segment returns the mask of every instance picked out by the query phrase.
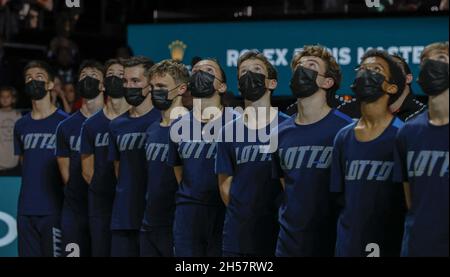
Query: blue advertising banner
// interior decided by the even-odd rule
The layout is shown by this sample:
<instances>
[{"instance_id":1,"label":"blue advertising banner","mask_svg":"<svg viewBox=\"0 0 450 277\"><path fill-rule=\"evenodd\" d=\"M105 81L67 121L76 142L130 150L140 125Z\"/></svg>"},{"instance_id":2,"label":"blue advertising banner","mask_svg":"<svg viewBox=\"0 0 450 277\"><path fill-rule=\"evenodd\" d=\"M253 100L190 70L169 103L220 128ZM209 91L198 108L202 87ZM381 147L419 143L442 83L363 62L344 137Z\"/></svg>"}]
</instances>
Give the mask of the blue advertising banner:
<instances>
[{"instance_id":1,"label":"blue advertising banner","mask_svg":"<svg viewBox=\"0 0 450 277\"><path fill-rule=\"evenodd\" d=\"M237 61L241 53L249 49L257 49L265 54L277 68L279 73L279 86L275 96L290 96L289 83L291 76L290 63L294 53L309 44L320 44L328 47L342 67L344 78L339 94L351 94L350 87L355 75L354 69L358 64L362 55L370 48L382 48L392 53L396 52L401 54L411 65L413 72L417 77L419 69L420 55L426 45L438 41L448 41L449 31L449 18L445 16L435 17L384 18L374 19L333 19L282 21L223 23L158 24L136 25L129 25L128 30L128 41L136 55L145 55L156 61L169 58L177 58L189 65L193 57L214 57L218 59L227 74L229 90L237 94ZM421 93L416 83L414 89L416 93Z\"/></svg>"},{"instance_id":2,"label":"blue advertising banner","mask_svg":"<svg viewBox=\"0 0 450 277\"><path fill-rule=\"evenodd\" d=\"M17 206L21 183L21 178L17 177L0 177L0 257L18 257L17 234Z\"/></svg>"}]
</instances>

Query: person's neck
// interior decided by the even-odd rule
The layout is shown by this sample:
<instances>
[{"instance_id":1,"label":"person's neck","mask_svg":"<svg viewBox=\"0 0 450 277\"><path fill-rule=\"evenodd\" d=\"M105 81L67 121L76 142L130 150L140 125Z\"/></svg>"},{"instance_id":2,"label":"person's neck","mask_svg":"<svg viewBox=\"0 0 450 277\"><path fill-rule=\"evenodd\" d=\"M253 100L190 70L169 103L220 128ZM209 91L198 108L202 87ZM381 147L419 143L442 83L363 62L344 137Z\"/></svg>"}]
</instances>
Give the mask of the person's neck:
<instances>
[{"instance_id":1,"label":"person's neck","mask_svg":"<svg viewBox=\"0 0 450 277\"><path fill-rule=\"evenodd\" d=\"M378 99L380 100L370 103L364 103L366 102L361 103L361 115L362 115L360 120L364 123L365 126L371 127L382 126L386 125L386 122L390 122L394 116L390 111L387 104L388 100L388 95L386 98Z\"/></svg>"},{"instance_id":2,"label":"person's neck","mask_svg":"<svg viewBox=\"0 0 450 277\"><path fill-rule=\"evenodd\" d=\"M37 120L46 118L54 113L57 109L51 102L50 100L50 96L48 93L43 99L35 101L32 101L32 109L31 116L32 118Z\"/></svg>"},{"instance_id":3,"label":"person's neck","mask_svg":"<svg viewBox=\"0 0 450 277\"><path fill-rule=\"evenodd\" d=\"M92 115L96 113L104 107L104 104L102 99L94 99L92 100L83 100L83 103L81 109L80 107L80 112L87 118L91 117Z\"/></svg>"},{"instance_id":4,"label":"person's neck","mask_svg":"<svg viewBox=\"0 0 450 277\"><path fill-rule=\"evenodd\" d=\"M129 111L130 117L137 118L138 118L148 113L154 108L153 105L150 95L149 94L142 104L136 107L131 107L131 109Z\"/></svg>"},{"instance_id":5,"label":"person's neck","mask_svg":"<svg viewBox=\"0 0 450 277\"><path fill-rule=\"evenodd\" d=\"M274 120L278 112L271 105L271 93L266 93L262 98L254 102L249 101L245 99L245 106L246 108L244 112L244 122L249 128L254 129L259 129L264 128Z\"/></svg>"},{"instance_id":6,"label":"person's neck","mask_svg":"<svg viewBox=\"0 0 450 277\"><path fill-rule=\"evenodd\" d=\"M297 105L298 111L297 117L295 122L300 125L308 125L313 124L318 122L324 118L329 114L332 109L328 106L326 98L326 92L322 93L318 92L313 95L307 98L298 99Z\"/></svg>"},{"instance_id":7,"label":"person's neck","mask_svg":"<svg viewBox=\"0 0 450 277\"><path fill-rule=\"evenodd\" d=\"M105 106L104 111L105 116L109 119L112 120L126 112L126 111L130 109L129 105L128 104L124 98L117 99L113 99L109 97Z\"/></svg>"},{"instance_id":8,"label":"person's neck","mask_svg":"<svg viewBox=\"0 0 450 277\"><path fill-rule=\"evenodd\" d=\"M209 121L217 119L221 115L223 110L223 105L222 107L221 102L220 95L217 94L210 98L204 98L200 99L198 98L194 98L193 103L193 114L196 119L197 120L201 122L209 122ZM211 115L211 108L215 109Z\"/></svg>"},{"instance_id":9,"label":"person's neck","mask_svg":"<svg viewBox=\"0 0 450 277\"><path fill-rule=\"evenodd\" d=\"M175 98L171 106L168 110L162 111L161 110L162 119L160 125L164 127L167 127L171 125L174 120L176 120L177 119L173 117L175 114L171 114L176 110L176 114L182 115L188 112L184 107L182 103L182 98L181 96ZM182 112L182 114L179 113Z\"/></svg>"},{"instance_id":10,"label":"person's neck","mask_svg":"<svg viewBox=\"0 0 450 277\"><path fill-rule=\"evenodd\" d=\"M2 107L4 108L0 108L0 111L5 112L10 112L14 110L12 107Z\"/></svg>"},{"instance_id":11,"label":"person's neck","mask_svg":"<svg viewBox=\"0 0 450 277\"><path fill-rule=\"evenodd\" d=\"M409 86L407 85L401 96L398 98L396 102L391 105L390 105L389 109L391 113L395 113L399 111L408 95L411 93L411 90Z\"/></svg>"},{"instance_id":12,"label":"person's neck","mask_svg":"<svg viewBox=\"0 0 450 277\"><path fill-rule=\"evenodd\" d=\"M437 96L430 96L429 99L429 120L431 124L437 126L441 126L448 125L449 123L449 91L447 88L447 91Z\"/></svg>"}]
</instances>

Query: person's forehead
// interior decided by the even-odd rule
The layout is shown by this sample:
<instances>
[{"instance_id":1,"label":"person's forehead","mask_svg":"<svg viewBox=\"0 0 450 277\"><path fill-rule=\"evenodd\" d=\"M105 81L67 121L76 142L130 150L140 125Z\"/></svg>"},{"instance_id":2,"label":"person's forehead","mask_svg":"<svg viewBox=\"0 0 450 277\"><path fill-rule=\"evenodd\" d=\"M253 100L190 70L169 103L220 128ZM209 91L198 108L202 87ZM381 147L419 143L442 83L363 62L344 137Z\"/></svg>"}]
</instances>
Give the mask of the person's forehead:
<instances>
[{"instance_id":1,"label":"person's forehead","mask_svg":"<svg viewBox=\"0 0 450 277\"><path fill-rule=\"evenodd\" d=\"M215 70L219 70L219 68L217 64L213 61L209 60L203 60L199 62L194 66L195 69L211 67L215 69Z\"/></svg>"},{"instance_id":2,"label":"person's forehead","mask_svg":"<svg viewBox=\"0 0 450 277\"><path fill-rule=\"evenodd\" d=\"M144 73L144 67L140 65L132 67L126 67L124 70L125 75L140 75Z\"/></svg>"},{"instance_id":3,"label":"person's forehead","mask_svg":"<svg viewBox=\"0 0 450 277\"><path fill-rule=\"evenodd\" d=\"M119 64L113 64L109 66L107 70L108 72L113 71L123 71L124 69L123 65Z\"/></svg>"},{"instance_id":4,"label":"person's forehead","mask_svg":"<svg viewBox=\"0 0 450 277\"><path fill-rule=\"evenodd\" d=\"M388 69L388 64L386 60L380 57L376 56L374 57L369 57L365 59L365 60L361 63L365 65L372 64L377 65L381 65L383 68Z\"/></svg>"},{"instance_id":5,"label":"person's forehead","mask_svg":"<svg viewBox=\"0 0 450 277\"><path fill-rule=\"evenodd\" d=\"M298 62L299 63L310 61L312 61L318 63L319 65L323 65L324 63L324 62L321 58L314 56L304 56L300 58Z\"/></svg>"},{"instance_id":6,"label":"person's forehead","mask_svg":"<svg viewBox=\"0 0 450 277\"><path fill-rule=\"evenodd\" d=\"M25 75L30 75L41 74L47 76L48 76L47 72L42 68L38 67L34 67L29 69L25 72Z\"/></svg>"},{"instance_id":7,"label":"person's forehead","mask_svg":"<svg viewBox=\"0 0 450 277\"><path fill-rule=\"evenodd\" d=\"M91 67L86 67L88 68L84 68L81 72L81 75L86 74L92 74L97 73L95 74L103 75L102 71L99 70L99 69Z\"/></svg>"},{"instance_id":8,"label":"person's forehead","mask_svg":"<svg viewBox=\"0 0 450 277\"><path fill-rule=\"evenodd\" d=\"M243 68L253 66L257 66L257 65L262 67L263 69L267 70L266 66L264 62L258 59L250 59L243 61L240 66L240 68Z\"/></svg>"},{"instance_id":9,"label":"person's forehead","mask_svg":"<svg viewBox=\"0 0 450 277\"><path fill-rule=\"evenodd\" d=\"M169 85L170 84L174 82L174 80L170 74L164 73L160 74L155 74L151 77L151 81L150 81L152 85L161 84Z\"/></svg>"},{"instance_id":10,"label":"person's forehead","mask_svg":"<svg viewBox=\"0 0 450 277\"><path fill-rule=\"evenodd\" d=\"M442 49L437 49L430 51L431 52L427 55L428 57L429 58L433 58L439 56L445 56L449 57L449 52Z\"/></svg>"}]
</instances>

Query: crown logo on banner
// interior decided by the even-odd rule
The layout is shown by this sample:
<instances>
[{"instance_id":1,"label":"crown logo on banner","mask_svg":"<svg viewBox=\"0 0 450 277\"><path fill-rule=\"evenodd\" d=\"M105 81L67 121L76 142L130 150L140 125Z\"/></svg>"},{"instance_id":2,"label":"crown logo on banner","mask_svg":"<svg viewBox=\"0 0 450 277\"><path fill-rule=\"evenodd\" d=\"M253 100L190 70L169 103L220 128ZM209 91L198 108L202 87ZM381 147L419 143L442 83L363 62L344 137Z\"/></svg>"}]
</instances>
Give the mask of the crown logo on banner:
<instances>
[{"instance_id":1,"label":"crown logo on banner","mask_svg":"<svg viewBox=\"0 0 450 277\"><path fill-rule=\"evenodd\" d=\"M174 41L168 46L171 52L171 56L172 60L180 62L183 61L186 48L187 48L187 45L181 41L179 40L175 40L177 41Z\"/></svg>"}]
</instances>

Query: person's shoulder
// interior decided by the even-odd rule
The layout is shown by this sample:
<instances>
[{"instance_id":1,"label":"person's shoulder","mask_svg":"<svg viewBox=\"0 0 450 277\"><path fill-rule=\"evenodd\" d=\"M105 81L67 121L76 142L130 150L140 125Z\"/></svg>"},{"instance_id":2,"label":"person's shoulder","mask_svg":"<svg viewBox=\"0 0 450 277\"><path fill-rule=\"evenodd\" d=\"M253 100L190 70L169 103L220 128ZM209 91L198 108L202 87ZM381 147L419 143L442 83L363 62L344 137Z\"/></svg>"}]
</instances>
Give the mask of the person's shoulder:
<instances>
[{"instance_id":1,"label":"person's shoulder","mask_svg":"<svg viewBox=\"0 0 450 277\"><path fill-rule=\"evenodd\" d=\"M62 110L61 109L57 109L54 114L55 117L62 121L63 120L64 120L70 117L71 116Z\"/></svg>"},{"instance_id":2,"label":"person's shoulder","mask_svg":"<svg viewBox=\"0 0 450 277\"><path fill-rule=\"evenodd\" d=\"M161 126L161 122L159 121L155 121L151 123L146 130L146 133L149 134L160 131L160 130L164 128L160 128Z\"/></svg>"},{"instance_id":3,"label":"person's shoulder","mask_svg":"<svg viewBox=\"0 0 450 277\"><path fill-rule=\"evenodd\" d=\"M117 127L124 123L126 123L130 120L129 113L130 112L125 112L114 119L110 122L110 126L113 127Z\"/></svg>"},{"instance_id":4,"label":"person's shoulder","mask_svg":"<svg viewBox=\"0 0 450 277\"><path fill-rule=\"evenodd\" d=\"M287 131L291 129L296 127L295 121L296 115L292 115L294 116L289 116L281 122L280 122L278 126L275 130L275 131L279 133L279 134Z\"/></svg>"},{"instance_id":5,"label":"person's shoulder","mask_svg":"<svg viewBox=\"0 0 450 277\"><path fill-rule=\"evenodd\" d=\"M31 112L29 112L25 114L16 121L15 126L17 128L19 128L25 125L31 121Z\"/></svg>"},{"instance_id":6,"label":"person's shoulder","mask_svg":"<svg viewBox=\"0 0 450 277\"><path fill-rule=\"evenodd\" d=\"M345 125L347 125L353 123L354 121L351 117L340 111L336 109L333 109L332 112L333 117L340 122Z\"/></svg>"},{"instance_id":7,"label":"person's shoulder","mask_svg":"<svg viewBox=\"0 0 450 277\"><path fill-rule=\"evenodd\" d=\"M412 132L415 133L422 128L428 126L428 114L427 112L423 112L406 121L399 129L399 133L403 135L403 134Z\"/></svg>"},{"instance_id":8,"label":"person's shoulder","mask_svg":"<svg viewBox=\"0 0 450 277\"><path fill-rule=\"evenodd\" d=\"M339 139L343 139L351 135L354 130L356 126L357 122L353 122L349 124L340 129L336 135L336 141L339 137Z\"/></svg>"}]
</instances>

